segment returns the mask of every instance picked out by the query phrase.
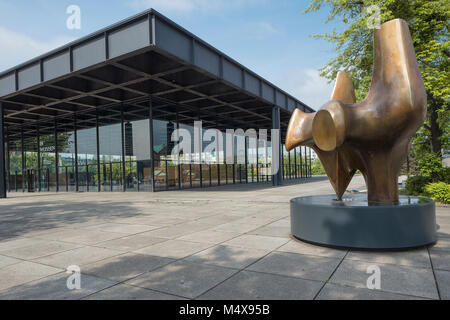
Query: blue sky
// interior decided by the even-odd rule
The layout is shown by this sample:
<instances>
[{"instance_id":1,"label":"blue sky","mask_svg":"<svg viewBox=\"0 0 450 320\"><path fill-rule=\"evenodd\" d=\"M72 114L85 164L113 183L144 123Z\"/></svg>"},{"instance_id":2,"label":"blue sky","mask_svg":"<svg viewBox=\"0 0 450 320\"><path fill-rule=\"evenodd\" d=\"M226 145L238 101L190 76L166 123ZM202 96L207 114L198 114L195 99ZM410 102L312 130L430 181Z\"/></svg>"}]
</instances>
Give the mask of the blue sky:
<instances>
[{"instance_id":1,"label":"blue sky","mask_svg":"<svg viewBox=\"0 0 450 320\"><path fill-rule=\"evenodd\" d=\"M122 0L0 0L0 72L52 49L152 7L193 33L262 76L316 109L328 100L333 87L326 80L319 77L317 69L323 66L334 54L333 47L327 42L310 38L311 34L331 31L333 27L342 28L338 23L323 24L328 12L328 7L316 13L302 14L310 0ZM81 10L81 30L68 30L65 22L69 16L66 12L68 5L78 5Z\"/></svg>"}]
</instances>

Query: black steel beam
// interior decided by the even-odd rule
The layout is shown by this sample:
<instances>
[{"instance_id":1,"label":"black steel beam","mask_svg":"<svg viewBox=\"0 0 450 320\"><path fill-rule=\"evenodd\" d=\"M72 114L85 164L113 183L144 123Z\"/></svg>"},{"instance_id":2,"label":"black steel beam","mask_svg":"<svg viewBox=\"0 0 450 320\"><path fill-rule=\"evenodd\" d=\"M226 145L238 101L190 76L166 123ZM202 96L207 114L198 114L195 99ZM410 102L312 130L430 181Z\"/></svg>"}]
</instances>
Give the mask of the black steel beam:
<instances>
[{"instance_id":1,"label":"black steel beam","mask_svg":"<svg viewBox=\"0 0 450 320\"><path fill-rule=\"evenodd\" d=\"M126 190L126 163L125 159L126 155L125 148L125 137L124 118L124 108L122 103L121 105L120 113L121 115L121 142L122 162L122 191L125 192Z\"/></svg>"},{"instance_id":2,"label":"black steel beam","mask_svg":"<svg viewBox=\"0 0 450 320\"><path fill-rule=\"evenodd\" d=\"M278 186L282 184L282 180L283 176L282 171L282 158L281 137L279 134L278 141L274 141L275 137L271 136L272 148L272 168L274 165L274 161L278 161L278 170L272 174L272 182L274 186ZM274 106L272 110L272 128L280 130L280 107ZM278 150L278 152L274 152L276 147Z\"/></svg>"},{"instance_id":3,"label":"black steel beam","mask_svg":"<svg viewBox=\"0 0 450 320\"><path fill-rule=\"evenodd\" d=\"M37 126L37 162L38 180L38 190L40 193L41 189L41 161L40 142L40 124L38 121Z\"/></svg>"},{"instance_id":4,"label":"black steel beam","mask_svg":"<svg viewBox=\"0 0 450 320\"><path fill-rule=\"evenodd\" d=\"M5 159L5 145L4 136L5 138L4 131L5 133L3 120L4 118L4 111L2 102L0 102L0 198L6 198L7 194L6 189L6 180Z\"/></svg>"},{"instance_id":5,"label":"black steel beam","mask_svg":"<svg viewBox=\"0 0 450 320\"><path fill-rule=\"evenodd\" d=\"M149 102L149 132L150 140L149 138L150 148L150 156L151 176L151 191L154 192L155 190L155 185L154 164L154 146L153 125L153 107L152 100L150 97Z\"/></svg>"},{"instance_id":6,"label":"black steel beam","mask_svg":"<svg viewBox=\"0 0 450 320\"><path fill-rule=\"evenodd\" d=\"M56 192L60 191L59 190L59 158L58 141L57 124L57 120L55 117L54 122L54 134L55 154L55 174Z\"/></svg>"},{"instance_id":7,"label":"black steel beam","mask_svg":"<svg viewBox=\"0 0 450 320\"><path fill-rule=\"evenodd\" d=\"M101 190L101 181L100 154L100 146L99 127L99 123L98 114L96 111L96 142L97 162L97 183L98 181L97 189L99 193Z\"/></svg>"},{"instance_id":8,"label":"black steel beam","mask_svg":"<svg viewBox=\"0 0 450 320\"><path fill-rule=\"evenodd\" d=\"M78 145L77 128L78 130L77 123L77 115L78 114L74 113L73 118L74 142L75 156L75 191L78 192L79 190L79 179L78 160Z\"/></svg>"}]
</instances>

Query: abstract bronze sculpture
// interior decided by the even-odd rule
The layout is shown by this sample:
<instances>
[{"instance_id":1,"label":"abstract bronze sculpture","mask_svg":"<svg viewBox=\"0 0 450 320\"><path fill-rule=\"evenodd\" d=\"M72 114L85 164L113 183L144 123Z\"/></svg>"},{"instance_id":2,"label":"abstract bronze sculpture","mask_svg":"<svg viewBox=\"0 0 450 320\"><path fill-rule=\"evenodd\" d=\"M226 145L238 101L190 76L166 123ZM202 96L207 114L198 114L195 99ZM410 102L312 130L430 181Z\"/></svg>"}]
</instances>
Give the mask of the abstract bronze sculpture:
<instances>
[{"instance_id":1,"label":"abstract bronze sculpture","mask_svg":"<svg viewBox=\"0 0 450 320\"><path fill-rule=\"evenodd\" d=\"M326 195L291 198L291 232L296 238L316 244L367 249L395 249L421 246L436 242L436 223L434 202L430 199L408 196L399 196L397 183L400 167L408 152L411 138L426 119L426 93L417 63L407 23L399 18L385 23L374 34L374 68L371 86L367 96L361 103L356 103L352 81L344 71L338 73L331 99L317 113L305 113L296 109L291 117L286 137L286 149L290 150L296 146L303 145L313 148L319 156L337 196ZM363 193L343 196L346 189L357 169L363 174L367 187L367 196Z\"/></svg>"},{"instance_id":2,"label":"abstract bronze sculpture","mask_svg":"<svg viewBox=\"0 0 450 320\"><path fill-rule=\"evenodd\" d=\"M321 161L339 200L341 198L357 169L361 171L366 181L369 204L397 204L399 199L397 182L400 167L407 155L411 138L423 123L426 115L426 93L417 63L407 23L399 18L385 23L374 34L374 67L371 87L365 100L355 104L355 97L352 82L345 72L339 72L331 99L317 113L307 114L297 109L291 117L286 137L286 149L290 150L296 146L303 145L313 148Z\"/></svg>"}]
</instances>

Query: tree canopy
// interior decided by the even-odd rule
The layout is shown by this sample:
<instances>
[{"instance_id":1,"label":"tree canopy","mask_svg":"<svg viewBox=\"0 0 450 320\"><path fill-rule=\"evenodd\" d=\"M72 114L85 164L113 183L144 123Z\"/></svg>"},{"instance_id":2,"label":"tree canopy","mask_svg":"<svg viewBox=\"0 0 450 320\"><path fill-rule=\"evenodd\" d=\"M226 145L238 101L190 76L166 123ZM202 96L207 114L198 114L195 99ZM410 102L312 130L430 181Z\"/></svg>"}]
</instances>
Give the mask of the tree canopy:
<instances>
[{"instance_id":1,"label":"tree canopy","mask_svg":"<svg viewBox=\"0 0 450 320\"><path fill-rule=\"evenodd\" d=\"M441 150L449 150L450 120L449 104L450 98L450 48L449 33L450 1L444 0L312 0L303 13L314 12L326 7L330 9L328 16L324 23L339 19L345 26L345 30L338 32L334 29L329 33L312 35L313 37L326 40L334 44L337 54L320 71L322 76L333 82L339 70L345 70L353 80L357 101L363 100L369 89L372 77L373 59L373 30L368 27L369 20L373 18L373 12L369 8L373 5L378 6L381 24L387 21L397 18L403 19L408 23L419 66L427 93L428 112L425 124L418 132L413 141L413 150L419 157L427 153L433 153L437 156L442 156Z\"/></svg>"}]
</instances>

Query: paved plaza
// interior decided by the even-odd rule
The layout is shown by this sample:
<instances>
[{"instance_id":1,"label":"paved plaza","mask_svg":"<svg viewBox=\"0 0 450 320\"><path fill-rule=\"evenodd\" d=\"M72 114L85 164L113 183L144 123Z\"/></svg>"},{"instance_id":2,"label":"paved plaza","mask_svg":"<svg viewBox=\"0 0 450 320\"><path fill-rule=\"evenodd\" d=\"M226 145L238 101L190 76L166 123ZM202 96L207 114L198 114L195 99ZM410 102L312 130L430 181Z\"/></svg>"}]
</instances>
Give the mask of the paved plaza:
<instances>
[{"instance_id":1,"label":"paved plaza","mask_svg":"<svg viewBox=\"0 0 450 320\"><path fill-rule=\"evenodd\" d=\"M332 249L310 245L291 238L289 223L289 199L299 195L329 194L333 191L326 177L315 177L305 181L274 188L266 184L222 186L213 188L151 193L72 193L10 194L8 199L0 199L0 299L260 299L450 299L450 207L436 206L439 240L436 245L407 251L371 252ZM367 290L368 266L378 265L381 272L381 290ZM66 268L74 265L81 269L81 289L68 290ZM365 189L362 177L356 175L349 188L361 190Z\"/></svg>"}]
</instances>

